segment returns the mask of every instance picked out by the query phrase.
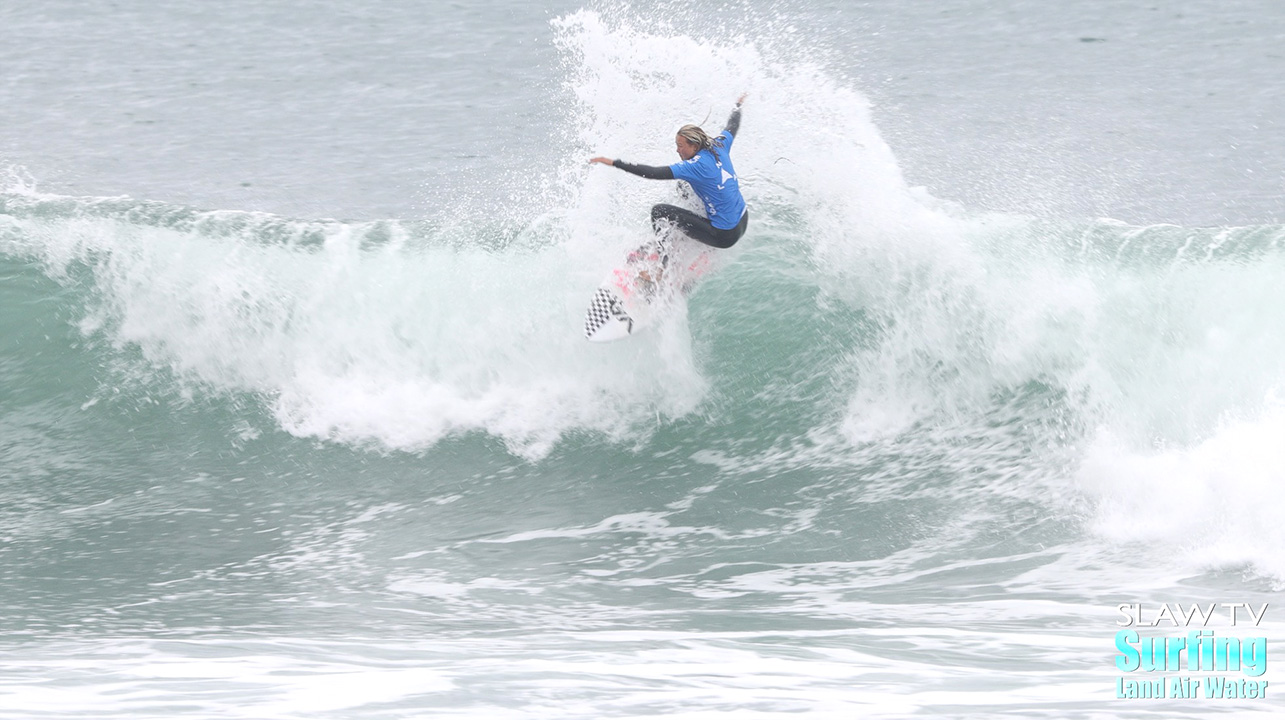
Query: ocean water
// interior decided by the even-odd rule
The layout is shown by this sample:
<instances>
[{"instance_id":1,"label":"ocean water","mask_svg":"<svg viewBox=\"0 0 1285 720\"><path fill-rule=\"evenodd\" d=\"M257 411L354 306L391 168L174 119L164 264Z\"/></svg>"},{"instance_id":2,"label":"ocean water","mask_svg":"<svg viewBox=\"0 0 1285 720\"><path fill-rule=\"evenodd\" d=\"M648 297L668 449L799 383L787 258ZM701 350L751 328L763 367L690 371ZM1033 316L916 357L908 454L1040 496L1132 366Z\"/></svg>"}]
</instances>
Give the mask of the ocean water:
<instances>
[{"instance_id":1,"label":"ocean water","mask_svg":"<svg viewBox=\"0 0 1285 720\"><path fill-rule=\"evenodd\" d=\"M53 2L0 5L0 697L2 718L746 718L797 717L1070 718L1279 717L1275 652L1285 633L1285 525L1285 218L1285 9L1270 0L1124 2L549 2ZM749 92L735 158L752 216L748 234L662 325L625 343L591 346L579 334L588 298L608 267L647 234L647 209L672 188L586 163L598 153L654 164L671 161L673 128L695 120L717 130L740 92ZM1205 628L1219 637L1267 637L1265 670L1130 672L1117 667L1120 606L1141 604L1142 637L1187 637L1158 614L1178 606L1247 603L1262 621L1220 606ZM1120 698L1121 682L1161 677L1269 681L1262 698Z\"/></svg>"}]
</instances>

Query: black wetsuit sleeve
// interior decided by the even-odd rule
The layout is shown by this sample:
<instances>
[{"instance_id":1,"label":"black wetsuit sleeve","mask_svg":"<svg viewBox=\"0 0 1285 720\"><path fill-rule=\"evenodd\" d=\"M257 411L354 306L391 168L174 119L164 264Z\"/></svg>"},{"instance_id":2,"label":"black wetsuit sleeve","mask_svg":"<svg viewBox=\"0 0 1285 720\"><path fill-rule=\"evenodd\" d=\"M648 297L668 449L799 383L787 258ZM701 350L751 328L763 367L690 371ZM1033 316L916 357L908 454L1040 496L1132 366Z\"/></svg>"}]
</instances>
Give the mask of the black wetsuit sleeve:
<instances>
[{"instance_id":1,"label":"black wetsuit sleeve","mask_svg":"<svg viewBox=\"0 0 1285 720\"><path fill-rule=\"evenodd\" d=\"M741 119L741 109L739 106L734 108L730 116L724 129L724 131L729 132L733 137L737 136Z\"/></svg>"},{"instance_id":2,"label":"black wetsuit sleeve","mask_svg":"<svg viewBox=\"0 0 1285 720\"><path fill-rule=\"evenodd\" d=\"M667 166L652 166L632 164L617 159L613 161L613 166L639 176L650 179L666 179L670 180L674 179L673 170Z\"/></svg>"}]
</instances>

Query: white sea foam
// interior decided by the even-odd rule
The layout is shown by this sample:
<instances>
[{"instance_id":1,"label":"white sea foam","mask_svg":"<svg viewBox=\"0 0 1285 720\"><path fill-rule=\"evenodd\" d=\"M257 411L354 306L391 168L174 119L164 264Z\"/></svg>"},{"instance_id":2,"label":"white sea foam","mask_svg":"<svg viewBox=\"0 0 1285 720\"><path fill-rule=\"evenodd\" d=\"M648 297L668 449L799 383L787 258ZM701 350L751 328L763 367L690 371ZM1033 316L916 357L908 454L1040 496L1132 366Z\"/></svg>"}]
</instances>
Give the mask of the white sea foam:
<instances>
[{"instance_id":1,"label":"white sea foam","mask_svg":"<svg viewBox=\"0 0 1285 720\"><path fill-rule=\"evenodd\" d=\"M1094 530L1114 542L1129 544L1140 556L1178 567L1213 568L1248 566L1285 584L1285 532L1277 513L1285 499L1285 432L1285 406L1273 398L1262 410L1245 417L1228 417L1207 439L1188 445L1141 448L1104 429L1092 443L1076 479L1097 502Z\"/></svg>"}]
</instances>

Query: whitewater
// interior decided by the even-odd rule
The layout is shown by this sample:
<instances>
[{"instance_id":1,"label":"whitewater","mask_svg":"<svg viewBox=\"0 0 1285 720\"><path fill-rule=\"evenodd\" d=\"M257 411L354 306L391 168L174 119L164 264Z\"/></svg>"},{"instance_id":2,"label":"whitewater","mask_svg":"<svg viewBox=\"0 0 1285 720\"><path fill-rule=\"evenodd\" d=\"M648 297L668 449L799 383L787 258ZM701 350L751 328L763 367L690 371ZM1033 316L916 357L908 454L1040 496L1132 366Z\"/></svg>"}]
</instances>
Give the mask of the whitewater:
<instances>
[{"instance_id":1,"label":"whitewater","mask_svg":"<svg viewBox=\"0 0 1285 720\"><path fill-rule=\"evenodd\" d=\"M0 9L0 113L0 649L0 716L169 718L1094 717L1279 716L1274 647L1285 634L1285 532L1277 512L1285 502L1285 226L1279 219L1285 168L1274 87L1285 14L1265 1L1126 9L1095 1L1051 12L975 1L928 9L818 3L421 5L391 1L361 5L232 2L219 12L198 3ZM739 94L748 93L735 159L752 220L746 236L661 325L624 342L595 346L582 339L583 312L604 271L646 236L648 211L673 188L587 163L597 153L644 163L670 162L673 128L694 120L717 132ZM1269 605L1260 623L1210 623L1216 633L1267 637L1265 697L1124 699L1116 666L1120 605L1141 604L1149 620L1162 603ZM1215 137L1222 153L1164 152Z\"/></svg>"}]
</instances>

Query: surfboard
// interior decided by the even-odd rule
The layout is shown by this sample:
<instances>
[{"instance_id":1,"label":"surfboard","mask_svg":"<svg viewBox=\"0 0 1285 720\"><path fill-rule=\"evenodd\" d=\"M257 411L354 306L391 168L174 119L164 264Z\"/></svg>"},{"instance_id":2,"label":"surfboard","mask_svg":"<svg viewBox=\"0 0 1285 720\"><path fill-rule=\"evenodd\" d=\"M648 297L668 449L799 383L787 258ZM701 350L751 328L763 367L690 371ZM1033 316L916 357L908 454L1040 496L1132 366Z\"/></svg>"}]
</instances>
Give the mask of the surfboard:
<instances>
[{"instance_id":1,"label":"surfboard","mask_svg":"<svg viewBox=\"0 0 1285 720\"><path fill-rule=\"evenodd\" d=\"M713 268L713 249L674 231L666 237L655 238L629 253L621 263L612 269L593 295L585 317L585 338L592 342L609 342L626 338L655 324L673 304L676 298L690 293L697 281Z\"/></svg>"}]
</instances>

